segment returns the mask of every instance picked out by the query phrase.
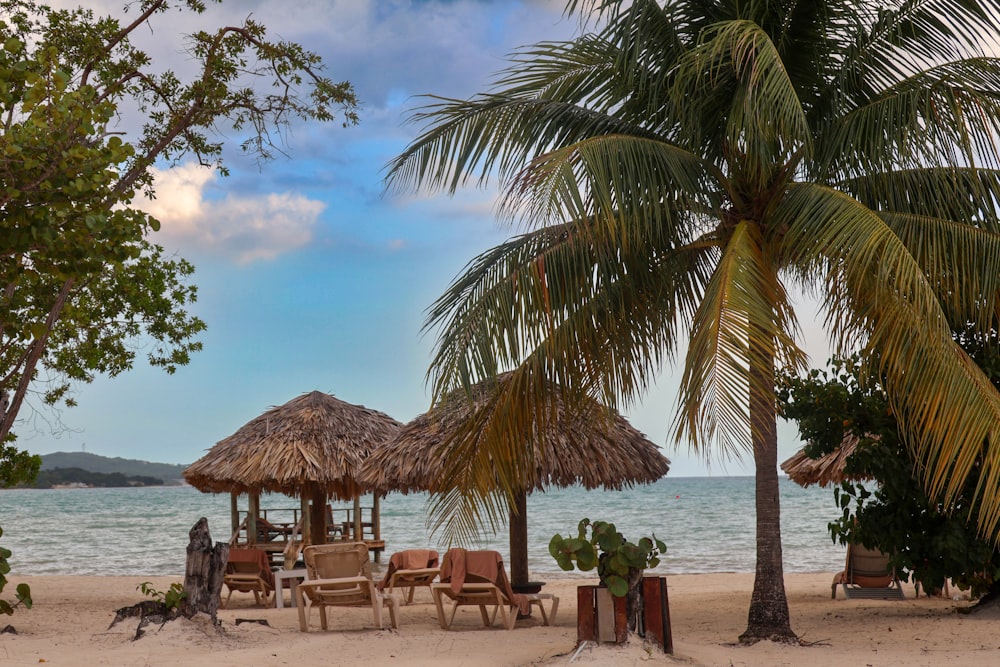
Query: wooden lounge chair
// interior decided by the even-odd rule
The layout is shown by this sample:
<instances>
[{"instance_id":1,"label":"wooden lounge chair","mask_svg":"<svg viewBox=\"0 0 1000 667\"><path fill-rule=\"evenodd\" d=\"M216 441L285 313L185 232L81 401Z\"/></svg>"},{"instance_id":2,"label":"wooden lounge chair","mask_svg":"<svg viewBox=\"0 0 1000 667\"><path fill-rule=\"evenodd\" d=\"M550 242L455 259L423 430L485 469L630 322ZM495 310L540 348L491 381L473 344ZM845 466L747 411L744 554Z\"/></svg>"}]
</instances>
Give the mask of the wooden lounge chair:
<instances>
[{"instance_id":1,"label":"wooden lounge chair","mask_svg":"<svg viewBox=\"0 0 1000 667\"><path fill-rule=\"evenodd\" d=\"M227 607L233 592L253 592L257 605L267 605L269 596L274 590L274 578L270 566L268 554L264 550L251 548L235 548L230 549L223 581L229 592L222 606Z\"/></svg>"},{"instance_id":2,"label":"wooden lounge chair","mask_svg":"<svg viewBox=\"0 0 1000 667\"><path fill-rule=\"evenodd\" d=\"M386 572L382 580L378 584L378 589L382 591L388 589L389 593L393 593L396 588L409 589L408 594L404 600L406 604L412 603L415 589L419 586L426 586L429 590L431 585L440 573L438 552L430 549L412 549L394 553L390 558Z\"/></svg>"},{"instance_id":3,"label":"wooden lounge chair","mask_svg":"<svg viewBox=\"0 0 1000 667\"><path fill-rule=\"evenodd\" d=\"M450 629L459 606L478 606L484 626L491 626L499 612L504 628L513 629L520 614L527 615L533 605L539 607L545 626L554 622L559 600L553 594L515 594L512 590L499 553L495 551L468 551L454 547L446 553L441 568L440 583L431 584L431 591L436 607L440 626L444 629ZM444 606L445 596L453 603L451 613L446 616ZM544 599L551 602L551 610L547 613L543 605ZM486 607L493 607L489 613Z\"/></svg>"},{"instance_id":4,"label":"wooden lounge chair","mask_svg":"<svg viewBox=\"0 0 1000 667\"><path fill-rule=\"evenodd\" d=\"M295 588L300 630L304 632L308 631L308 615L313 607L319 607L322 630L328 630L326 607L371 607L376 627L382 628L382 606L388 606L392 628L396 628L399 599L394 595L379 592L372 580L367 546L362 542L343 542L332 544L307 546L302 550L309 578ZM309 607L304 603L309 600Z\"/></svg>"},{"instance_id":5,"label":"wooden lounge chair","mask_svg":"<svg viewBox=\"0 0 1000 667\"><path fill-rule=\"evenodd\" d=\"M295 527L288 525L281 525L273 524L264 517L257 517L255 521L257 535L256 540L258 543L287 542Z\"/></svg>"},{"instance_id":6,"label":"wooden lounge chair","mask_svg":"<svg viewBox=\"0 0 1000 667\"><path fill-rule=\"evenodd\" d=\"M856 544L848 544L845 569L834 577L831 587L831 598L836 599L837 586L841 585L848 599L862 598L873 599L905 599L905 594L896 573L889 567L889 556L876 550L872 550Z\"/></svg>"}]
</instances>

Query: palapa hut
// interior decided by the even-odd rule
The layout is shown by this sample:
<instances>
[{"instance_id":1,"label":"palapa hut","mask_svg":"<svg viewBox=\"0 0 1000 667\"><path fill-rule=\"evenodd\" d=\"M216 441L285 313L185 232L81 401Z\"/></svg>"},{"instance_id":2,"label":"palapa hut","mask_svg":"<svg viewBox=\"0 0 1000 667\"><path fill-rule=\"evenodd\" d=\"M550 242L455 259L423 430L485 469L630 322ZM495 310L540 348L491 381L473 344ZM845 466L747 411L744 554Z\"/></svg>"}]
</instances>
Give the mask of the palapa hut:
<instances>
[{"instance_id":1,"label":"palapa hut","mask_svg":"<svg viewBox=\"0 0 1000 667\"><path fill-rule=\"evenodd\" d=\"M256 535L255 523L259 508L258 499L261 492L280 493L301 498L303 503L303 517L308 528L303 530L305 541L312 543L323 543L327 540L326 509L328 497L355 501L354 522L359 525L359 497L368 490L358 479L358 472L364 460L375 447L389 441L402 425L384 413L340 400L329 394L313 391L263 413L211 448L208 453L183 471L186 481L203 492L232 494L234 526L237 522L236 497L248 493L250 503L248 535ZM378 541L377 506L372 513Z\"/></svg>"},{"instance_id":2,"label":"palapa hut","mask_svg":"<svg viewBox=\"0 0 1000 667\"><path fill-rule=\"evenodd\" d=\"M831 483L836 484L846 479L845 470L847 460L853 453L860 442L856 436L846 433L843 440L835 450L819 458L810 458L802 448L792 456L783 462L780 466L790 479L803 487L815 484L825 487Z\"/></svg>"},{"instance_id":3,"label":"palapa hut","mask_svg":"<svg viewBox=\"0 0 1000 667\"><path fill-rule=\"evenodd\" d=\"M510 511L510 565L512 586L528 585L526 496L533 491L550 486L564 487L579 484L588 489L602 488L619 490L635 483L653 483L669 471L669 461L656 446L615 411L587 398L584 409L570 414L557 389L547 392L554 403L553 418L547 418L541 437L533 438L535 470L533 476L517 494ZM482 383L474 387L471 398L463 392L456 392L436 407L405 424L395 438L375 449L362 467L361 478L383 492L444 491L438 488L447 451L443 444L488 403L491 393L502 383L509 381L510 374L498 376L496 383Z\"/></svg>"}]
</instances>

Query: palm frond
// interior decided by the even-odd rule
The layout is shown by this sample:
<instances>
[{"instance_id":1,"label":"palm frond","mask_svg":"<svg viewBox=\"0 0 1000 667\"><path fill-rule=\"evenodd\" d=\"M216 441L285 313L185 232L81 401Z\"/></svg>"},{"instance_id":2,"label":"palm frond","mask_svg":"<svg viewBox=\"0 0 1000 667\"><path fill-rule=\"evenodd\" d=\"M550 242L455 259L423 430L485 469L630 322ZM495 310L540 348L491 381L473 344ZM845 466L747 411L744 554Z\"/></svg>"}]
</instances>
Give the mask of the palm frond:
<instances>
[{"instance_id":1,"label":"palm frond","mask_svg":"<svg viewBox=\"0 0 1000 667\"><path fill-rule=\"evenodd\" d=\"M690 50L677 64L672 92L673 99L684 100L679 126L681 132L689 133L696 128L706 132L705 139L723 143L712 150L721 159L738 160L740 168L752 183L765 183L787 154L800 150L810 151L812 136L798 93L789 78L780 54L767 33L751 21L734 20L718 24L705 31L697 47ZM704 147L704 140L694 136L694 146Z\"/></svg>"},{"instance_id":2,"label":"palm frond","mask_svg":"<svg viewBox=\"0 0 1000 667\"><path fill-rule=\"evenodd\" d=\"M668 226L656 226L644 243L623 244L618 235L592 218L556 227L548 227L516 238L478 257L430 309L424 330L439 330L437 350L429 375L437 397L533 359L538 373L569 387L600 386L601 401L615 406L619 396L635 397L658 367L661 353L670 354L695 309L711 258L713 246L683 245L671 237Z\"/></svg>"},{"instance_id":3,"label":"palm frond","mask_svg":"<svg viewBox=\"0 0 1000 667\"><path fill-rule=\"evenodd\" d=\"M998 168L996 138L1000 133L1000 58L980 58L949 63L916 73L880 91L846 109L828 126L823 128L817 151L818 177L848 181L860 173L873 170L910 169L937 167L965 168L980 164L992 169Z\"/></svg>"},{"instance_id":4,"label":"palm frond","mask_svg":"<svg viewBox=\"0 0 1000 667\"><path fill-rule=\"evenodd\" d=\"M982 35L996 34L998 4L993 0L982 2L966 2L962 0L902 0L893 6L853 4L833 22L827 40L830 51L841 55L835 71L831 71L826 95L862 104L880 91L890 88L917 72L946 62L984 55Z\"/></svg>"},{"instance_id":5,"label":"palm frond","mask_svg":"<svg viewBox=\"0 0 1000 667\"><path fill-rule=\"evenodd\" d=\"M850 194L867 207L884 214L909 215L943 220L996 232L1000 231L1000 210L997 205L1000 200L1000 170L966 167L925 167L927 168L871 171L838 183L838 188Z\"/></svg>"},{"instance_id":6,"label":"palm frond","mask_svg":"<svg viewBox=\"0 0 1000 667\"><path fill-rule=\"evenodd\" d=\"M950 220L910 214L882 213L881 216L911 254L937 296L952 328L958 329L965 324L971 324L981 331L987 331L1000 320L999 305L995 295L1000 294L1000 234ZM978 267L973 272L958 267Z\"/></svg>"},{"instance_id":7,"label":"palm frond","mask_svg":"<svg viewBox=\"0 0 1000 667\"><path fill-rule=\"evenodd\" d=\"M795 261L823 262L828 269L827 320L839 347L863 345L867 356L886 380L886 391L899 422L928 470L926 482L929 493L947 500L959 493L970 472L978 466L985 478L998 474L994 468L1000 465L1000 396L983 373L953 340L949 323L933 285L907 247L879 215L843 193L821 187L801 185L791 190L781 212L789 227L786 243L797 255ZM983 487L982 492L981 528L991 535L1000 521L1000 497ZM989 269L1000 272L996 263Z\"/></svg>"},{"instance_id":8,"label":"palm frond","mask_svg":"<svg viewBox=\"0 0 1000 667\"><path fill-rule=\"evenodd\" d=\"M538 156L515 178L500 205L500 211L540 224L546 221L597 218L606 232L614 235L617 242L624 244L645 242L649 235L660 235L663 228L676 233L678 211L711 211L720 205L705 194L713 192L712 179L720 176L718 171L686 150L657 139L612 134L590 138Z\"/></svg>"},{"instance_id":9,"label":"palm frond","mask_svg":"<svg viewBox=\"0 0 1000 667\"><path fill-rule=\"evenodd\" d=\"M718 441L724 455L734 458L752 450L749 415L751 383L761 381L750 374L751 361L762 349L766 358L780 357L784 364L796 370L804 364L804 356L793 340L798 328L786 294L772 272L763 242L755 225L744 222L737 225L725 248L692 324L692 331L678 398L680 408L675 426L677 439L686 439L695 451L704 451L702 441ZM773 394L773 376L767 379L772 385L758 388Z\"/></svg>"}]
</instances>

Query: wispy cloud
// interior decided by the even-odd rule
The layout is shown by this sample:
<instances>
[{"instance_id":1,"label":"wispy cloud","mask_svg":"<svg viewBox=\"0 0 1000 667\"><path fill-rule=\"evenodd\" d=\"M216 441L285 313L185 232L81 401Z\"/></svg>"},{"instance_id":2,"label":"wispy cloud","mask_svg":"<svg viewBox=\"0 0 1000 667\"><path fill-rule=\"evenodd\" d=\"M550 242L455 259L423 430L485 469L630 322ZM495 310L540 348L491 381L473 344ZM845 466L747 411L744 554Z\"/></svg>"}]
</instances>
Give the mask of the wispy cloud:
<instances>
[{"instance_id":1,"label":"wispy cloud","mask_svg":"<svg viewBox=\"0 0 1000 667\"><path fill-rule=\"evenodd\" d=\"M206 199L205 192L215 181L217 175L209 169L193 164L186 164L166 170L155 170L156 199L140 203L141 207L161 222L161 229L156 238L157 242L186 250L208 253L242 264L271 259L310 244L318 218L326 207L326 203L293 193L274 193L252 196L230 194L219 200Z\"/></svg>"}]
</instances>

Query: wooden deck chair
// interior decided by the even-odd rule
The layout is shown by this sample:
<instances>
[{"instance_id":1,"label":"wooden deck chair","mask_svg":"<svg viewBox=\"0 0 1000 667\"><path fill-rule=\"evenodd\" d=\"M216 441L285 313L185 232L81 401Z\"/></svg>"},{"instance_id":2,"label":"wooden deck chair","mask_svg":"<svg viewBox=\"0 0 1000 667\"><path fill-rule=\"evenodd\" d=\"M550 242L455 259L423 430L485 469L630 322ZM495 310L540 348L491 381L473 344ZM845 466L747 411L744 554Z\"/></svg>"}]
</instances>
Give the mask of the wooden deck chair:
<instances>
[{"instance_id":1,"label":"wooden deck chair","mask_svg":"<svg viewBox=\"0 0 1000 667\"><path fill-rule=\"evenodd\" d=\"M382 607L388 605L392 627L397 628L398 598L394 595L379 592L372 580L367 544L361 542L343 542L334 544L305 546L303 554L309 579L299 584L295 589L300 629L303 633L308 631L308 616L313 607L319 607L322 630L328 630L327 607L372 607L375 625L382 630ZM309 600L309 609L304 603Z\"/></svg>"},{"instance_id":2,"label":"wooden deck chair","mask_svg":"<svg viewBox=\"0 0 1000 667\"><path fill-rule=\"evenodd\" d=\"M528 614L531 606L537 605L543 617L543 623L547 625L554 620L558 605L558 598L550 594L523 595L513 593L505 571L501 555L495 551L471 551L456 548L448 550L442 562L440 583L431 584L431 591L436 607L440 626L444 629L450 629L459 606L478 606L484 626L491 626L499 612L504 628L513 629L520 614ZM446 616L443 598L447 598L453 603L450 614ZM552 602L551 611L547 614L542 604L544 599Z\"/></svg>"},{"instance_id":3,"label":"wooden deck chair","mask_svg":"<svg viewBox=\"0 0 1000 667\"><path fill-rule=\"evenodd\" d=\"M431 585L440 573L438 552L430 549L412 549L394 553L390 558L385 575L378 585L380 591L387 589L391 594L397 589L408 589L408 593L403 602L409 605L413 601L415 589L420 586L427 586L429 591Z\"/></svg>"},{"instance_id":4,"label":"wooden deck chair","mask_svg":"<svg viewBox=\"0 0 1000 667\"><path fill-rule=\"evenodd\" d=\"M255 540L260 543L287 542L290 536L293 531L293 527L273 524L264 517L257 517L255 521L257 535Z\"/></svg>"},{"instance_id":5,"label":"wooden deck chair","mask_svg":"<svg viewBox=\"0 0 1000 667\"><path fill-rule=\"evenodd\" d=\"M270 566L268 554L263 549L245 548L235 548L230 548L223 582L230 592L222 606L227 607L233 592L253 592L257 605L267 605L270 594L274 591L274 577Z\"/></svg>"},{"instance_id":6,"label":"wooden deck chair","mask_svg":"<svg viewBox=\"0 0 1000 667\"><path fill-rule=\"evenodd\" d=\"M831 599L836 599L837 586L842 585L846 599L860 598L873 599L904 599L905 595L900 582L894 571L889 566L889 556L879 551L866 548L857 544L848 544L845 569L834 577L831 587Z\"/></svg>"}]
</instances>

